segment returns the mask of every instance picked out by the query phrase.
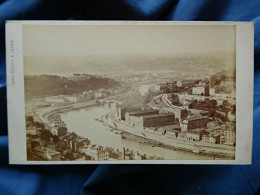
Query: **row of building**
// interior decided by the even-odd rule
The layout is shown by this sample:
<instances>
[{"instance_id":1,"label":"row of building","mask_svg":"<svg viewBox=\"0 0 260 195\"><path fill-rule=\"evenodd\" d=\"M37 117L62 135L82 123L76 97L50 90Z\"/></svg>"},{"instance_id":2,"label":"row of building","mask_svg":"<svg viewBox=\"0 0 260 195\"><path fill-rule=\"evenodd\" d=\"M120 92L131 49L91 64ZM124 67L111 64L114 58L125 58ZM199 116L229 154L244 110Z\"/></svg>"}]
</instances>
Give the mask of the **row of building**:
<instances>
[{"instance_id":1,"label":"row of building","mask_svg":"<svg viewBox=\"0 0 260 195\"><path fill-rule=\"evenodd\" d=\"M195 130L184 132L175 133L175 138L182 140L184 140L194 142L201 142L211 144L229 145L234 146L236 143L236 131L234 130L221 129L219 130L210 132L203 129L198 129L196 130Z\"/></svg>"},{"instance_id":2,"label":"row of building","mask_svg":"<svg viewBox=\"0 0 260 195\"><path fill-rule=\"evenodd\" d=\"M63 95L47 97L45 99L45 104L46 102L49 106L52 105L62 105L68 103L78 103L92 100L106 97L110 95L110 94L114 94L118 93L118 90L114 89L100 89L93 91L94 90L84 91L80 94L72 95Z\"/></svg>"},{"instance_id":3,"label":"row of building","mask_svg":"<svg viewBox=\"0 0 260 195\"><path fill-rule=\"evenodd\" d=\"M119 120L123 120L127 124L140 129L150 128L155 129L157 133L161 133L163 135L170 135L176 138L183 139L189 141L200 141L205 143L218 144L235 145L235 137L236 133L235 131L234 122L229 122L225 123L230 125L227 128L227 125L217 128L217 125L206 116L196 115L190 115L187 117L182 117L180 111L181 109L172 109L167 113L161 113L157 110L149 109L147 110L139 108L118 108L118 114ZM179 115L180 120L177 120L176 115L172 111L175 110L179 110ZM176 127L177 123L180 128ZM171 126L173 128L167 128Z\"/></svg>"},{"instance_id":4,"label":"row of building","mask_svg":"<svg viewBox=\"0 0 260 195\"><path fill-rule=\"evenodd\" d=\"M221 80L220 84L215 86L208 84L208 82L204 81L203 80L198 82L198 84L195 83L195 80L189 80L177 81L176 84L169 85L167 82L163 83L159 83L150 85L143 85L138 88L142 96L146 95L150 92L157 93L163 92L162 93L174 91L170 89L175 86L178 88L189 88L193 89L189 93L192 95L196 95L209 96L216 97L220 99L235 99L236 93L235 91L236 85L235 81L232 79L227 79L222 81Z\"/></svg>"},{"instance_id":5,"label":"row of building","mask_svg":"<svg viewBox=\"0 0 260 195\"><path fill-rule=\"evenodd\" d=\"M196 116L188 117L187 119L187 112L185 109L179 108L170 108L163 111L166 113L162 113L161 114L159 110L151 109L138 108L134 107L130 108L120 108L120 106L117 110L119 120L125 121L125 123L134 126L141 128L157 127L171 125L178 123L181 123L182 131L188 131L199 128L205 128L207 127L207 123L210 121L208 117L202 116Z\"/></svg>"},{"instance_id":6,"label":"row of building","mask_svg":"<svg viewBox=\"0 0 260 195\"><path fill-rule=\"evenodd\" d=\"M53 135L56 135L60 137L66 135L68 131L67 128L66 124L63 122L59 114L53 114L49 116L48 119L50 122L51 129L50 130Z\"/></svg>"}]
</instances>

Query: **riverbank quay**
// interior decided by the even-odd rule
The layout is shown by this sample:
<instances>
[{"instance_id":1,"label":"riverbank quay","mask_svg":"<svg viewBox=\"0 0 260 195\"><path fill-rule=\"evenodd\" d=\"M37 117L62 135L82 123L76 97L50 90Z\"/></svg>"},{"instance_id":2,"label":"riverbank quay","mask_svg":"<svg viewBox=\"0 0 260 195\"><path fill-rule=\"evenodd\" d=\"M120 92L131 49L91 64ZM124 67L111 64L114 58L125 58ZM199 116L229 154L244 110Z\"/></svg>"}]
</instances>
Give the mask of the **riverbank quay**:
<instances>
[{"instance_id":1,"label":"riverbank quay","mask_svg":"<svg viewBox=\"0 0 260 195\"><path fill-rule=\"evenodd\" d=\"M141 153L138 151L124 147L117 149L107 146L103 146L99 144L92 144L88 137L81 136L74 132L68 132L64 135L59 137L58 141L54 144L51 140L46 141L42 144L41 132L39 132L39 136L32 136L28 135L28 140L29 160L40 160L38 159L54 161L89 160L101 161L106 160L162 160L162 157L151 156L144 153ZM87 107L99 106L100 105L93 101L91 102L78 103L56 107L45 108L37 110L35 114L38 118L42 119L39 122L43 124L45 131L43 132L49 131L48 135L51 139L54 135L52 130L58 127L53 128L51 124L50 117L55 115L58 116L63 113L69 112L74 110L83 109ZM60 123L67 125L64 121L61 121ZM61 120L63 120L59 117L55 117ZM34 145L31 145L31 142L34 142ZM74 131L71 128L70 131Z\"/></svg>"},{"instance_id":2,"label":"riverbank quay","mask_svg":"<svg viewBox=\"0 0 260 195\"><path fill-rule=\"evenodd\" d=\"M149 129L142 129L142 130L124 123L124 122L118 120L115 112L110 112L108 115L107 120L104 124L110 123L110 127L112 123L114 128L120 131L125 132L132 135L143 138L150 141L154 143L154 145L166 147L179 150L187 151L198 154L205 155L216 156L217 158L224 159L234 159L235 155L235 147L233 146L214 144L209 144L196 141L188 141L181 139L168 135L163 135L159 133L153 131Z\"/></svg>"},{"instance_id":3,"label":"riverbank quay","mask_svg":"<svg viewBox=\"0 0 260 195\"><path fill-rule=\"evenodd\" d=\"M189 152L194 154L215 157L222 159L233 159L235 155L235 147L230 146L226 146L214 144L208 144L195 141L192 142L177 138L170 135L163 135L158 132L155 132L149 129L141 130L133 127L126 124L121 121L117 120L116 114L115 110L110 113L105 113L99 120L107 127L116 134L121 134L122 138L127 137L130 135L144 139L145 140L140 142L149 145L153 144L155 146L172 150L176 150L180 151ZM48 125L51 129L50 122L47 118L52 115L59 114L88 107L94 107L100 105L95 101L88 101L88 102L68 104L67 105L40 109L35 112L36 114L47 127Z\"/></svg>"}]
</instances>

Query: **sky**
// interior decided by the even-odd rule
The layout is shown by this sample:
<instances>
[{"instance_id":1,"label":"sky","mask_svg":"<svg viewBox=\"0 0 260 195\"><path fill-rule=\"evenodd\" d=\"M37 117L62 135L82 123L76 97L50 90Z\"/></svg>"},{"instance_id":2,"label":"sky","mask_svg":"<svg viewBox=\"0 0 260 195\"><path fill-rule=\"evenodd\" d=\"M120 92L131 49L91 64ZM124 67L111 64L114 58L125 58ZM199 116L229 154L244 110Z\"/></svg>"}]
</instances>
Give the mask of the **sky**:
<instances>
[{"instance_id":1,"label":"sky","mask_svg":"<svg viewBox=\"0 0 260 195\"><path fill-rule=\"evenodd\" d=\"M235 26L219 25L142 25L55 25L41 25L23 24L23 50L24 56L28 59L31 57L35 60L27 60L28 63L25 63L25 73L30 72L30 67L35 71L38 67L40 72L43 67L43 57L46 63L61 66L65 63L56 63L54 59L71 56L73 60L73 66L82 66L82 56L92 56L90 59L94 56L101 57L122 55L129 56L133 55L160 56L164 56L195 53L235 52ZM37 63L37 58L40 59L41 63Z\"/></svg>"}]
</instances>

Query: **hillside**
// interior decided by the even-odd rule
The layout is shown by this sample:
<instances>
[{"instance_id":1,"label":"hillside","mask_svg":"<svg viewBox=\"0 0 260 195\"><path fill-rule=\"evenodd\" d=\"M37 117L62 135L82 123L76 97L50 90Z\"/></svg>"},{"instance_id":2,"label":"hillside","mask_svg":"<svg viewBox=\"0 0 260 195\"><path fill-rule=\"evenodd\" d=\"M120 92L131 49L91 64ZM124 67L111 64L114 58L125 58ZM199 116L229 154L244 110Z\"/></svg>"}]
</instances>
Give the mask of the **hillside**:
<instances>
[{"instance_id":1,"label":"hillside","mask_svg":"<svg viewBox=\"0 0 260 195\"><path fill-rule=\"evenodd\" d=\"M81 93L84 91L91 90L95 90L101 88L106 89L115 88L120 86L120 83L112 79L108 78L100 78L95 76L91 76L89 79L77 81L72 81L65 77L55 76L51 75L47 75L31 76L25 75L24 79L25 93L25 98L28 98L42 96L67 95Z\"/></svg>"}]
</instances>

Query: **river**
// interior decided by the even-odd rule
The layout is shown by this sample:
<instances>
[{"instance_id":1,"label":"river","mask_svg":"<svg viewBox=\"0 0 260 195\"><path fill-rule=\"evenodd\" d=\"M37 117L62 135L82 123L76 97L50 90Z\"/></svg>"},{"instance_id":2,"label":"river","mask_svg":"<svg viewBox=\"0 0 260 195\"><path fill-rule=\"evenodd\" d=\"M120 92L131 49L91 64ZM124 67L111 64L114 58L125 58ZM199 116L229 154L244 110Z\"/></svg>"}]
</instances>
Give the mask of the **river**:
<instances>
[{"instance_id":1,"label":"river","mask_svg":"<svg viewBox=\"0 0 260 195\"><path fill-rule=\"evenodd\" d=\"M100 118L103 115L113 110L114 109L101 106L94 106L76 110L75 110L64 113L61 114L61 118L67 125L69 132L74 132L83 137L88 138L91 142L91 144L99 144L97 145L112 147L116 149L123 150L123 147L130 150L137 151L141 154L146 154L149 156L163 157L164 159L173 160L190 160L213 159L213 157L207 156L202 156L194 154L190 152L176 151L168 149L141 143L139 142L144 142L145 140L136 139L132 138L122 138L120 134L116 134L111 131L100 122L94 119Z\"/></svg>"}]
</instances>

